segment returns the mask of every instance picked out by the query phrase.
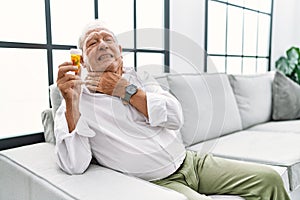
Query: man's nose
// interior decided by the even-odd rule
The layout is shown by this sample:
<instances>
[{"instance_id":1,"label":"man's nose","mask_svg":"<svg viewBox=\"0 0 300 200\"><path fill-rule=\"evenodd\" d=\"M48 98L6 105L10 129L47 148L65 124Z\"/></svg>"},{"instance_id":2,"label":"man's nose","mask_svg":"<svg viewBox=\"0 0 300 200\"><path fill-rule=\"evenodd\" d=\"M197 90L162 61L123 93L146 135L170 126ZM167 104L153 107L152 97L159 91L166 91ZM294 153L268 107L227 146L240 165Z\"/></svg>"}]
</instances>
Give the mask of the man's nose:
<instances>
[{"instance_id":1,"label":"man's nose","mask_svg":"<svg viewBox=\"0 0 300 200\"><path fill-rule=\"evenodd\" d=\"M98 50L104 50L108 49L108 47L107 43L103 40L101 38L99 45L98 46Z\"/></svg>"}]
</instances>

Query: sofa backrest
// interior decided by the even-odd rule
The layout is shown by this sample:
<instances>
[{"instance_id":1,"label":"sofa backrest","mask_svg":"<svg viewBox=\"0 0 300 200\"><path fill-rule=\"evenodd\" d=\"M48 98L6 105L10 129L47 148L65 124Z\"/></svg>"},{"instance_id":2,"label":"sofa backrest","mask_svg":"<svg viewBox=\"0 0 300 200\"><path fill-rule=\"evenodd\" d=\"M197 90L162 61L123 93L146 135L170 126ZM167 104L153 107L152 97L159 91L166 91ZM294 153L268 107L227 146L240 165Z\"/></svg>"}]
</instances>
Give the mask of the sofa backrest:
<instances>
[{"instance_id":1,"label":"sofa backrest","mask_svg":"<svg viewBox=\"0 0 300 200\"><path fill-rule=\"evenodd\" d=\"M239 110L242 122L243 130L251 126L261 123L266 122L271 120L272 112L272 84L274 77L275 72L267 72L267 73L251 75L228 75L228 77L234 92Z\"/></svg>"},{"instance_id":2,"label":"sofa backrest","mask_svg":"<svg viewBox=\"0 0 300 200\"><path fill-rule=\"evenodd\" d=\"M271 120L272 104L272 93L271 89L274 73L270 72L268 73L248 76L242 75L228 75L220 73L210 74L165 74L154 77L164 90L168 90L179 100L182 105L184 118L184 124L180 132L185 146L189 146L200 142L215 138L252 126L256 124L265 122ZM50 94L53 114L55 114L56 110L60 104L62 99L61 95L57 87L54 85L50 87ZM44 126L49 123L44 122L44 120L49 119L46 115L50 112L43 112L42 114Z\"/></svg>"},{"instance_id":3,"label":"sofa backrest","mask_svg":"<svg viewBox=\"0 0 300 200\"><path fill-rule=\"evenodd\" d=\"M156 79L165 89L168 88L171 93L179 100L183 108L184 124L181 130L181 136L186 147L194 144L240 130L242 128L240 116L234 95L226 74L221 74L217 73L215 74L166 74L162 76L157 76Z\"/></svg>"}]
</instances>

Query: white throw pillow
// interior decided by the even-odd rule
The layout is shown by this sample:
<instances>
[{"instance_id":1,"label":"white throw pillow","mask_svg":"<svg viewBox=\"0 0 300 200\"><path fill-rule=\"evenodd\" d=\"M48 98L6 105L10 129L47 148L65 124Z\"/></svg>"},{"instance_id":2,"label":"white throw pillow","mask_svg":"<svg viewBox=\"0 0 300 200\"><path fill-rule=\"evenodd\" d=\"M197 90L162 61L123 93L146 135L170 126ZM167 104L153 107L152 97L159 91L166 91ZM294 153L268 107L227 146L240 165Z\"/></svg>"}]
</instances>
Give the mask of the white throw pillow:
<instances>
[{"instance_id":1,"label":"white throw pillow","mask_svg":"<svg viewBox=\"0 0 300 200\"><path fill-rule=\"evenodd\" d=\"M271 120L272 108L272 83L274 76L274 72L268 72L263 74L249 75L229 75L229 80L233 89L239 109L242 122L243 128L244 129L257 124L269 121Z\"/></svg>"},{"instance_id":2,"label":"white throw pillow","mask_svg":"<svg viewBox=\"0 0 300 200\"><path fill-rule=\"evenodd\" d=\"M175 74L167 76L171 92L175 95L182 105L184 118L184 124L181 130L182 138L185 145L188 146L195 144L199 142L214 138L236 131L241 130L241 120L235 98L226 74Z\"/></svg>"}]
</instances>

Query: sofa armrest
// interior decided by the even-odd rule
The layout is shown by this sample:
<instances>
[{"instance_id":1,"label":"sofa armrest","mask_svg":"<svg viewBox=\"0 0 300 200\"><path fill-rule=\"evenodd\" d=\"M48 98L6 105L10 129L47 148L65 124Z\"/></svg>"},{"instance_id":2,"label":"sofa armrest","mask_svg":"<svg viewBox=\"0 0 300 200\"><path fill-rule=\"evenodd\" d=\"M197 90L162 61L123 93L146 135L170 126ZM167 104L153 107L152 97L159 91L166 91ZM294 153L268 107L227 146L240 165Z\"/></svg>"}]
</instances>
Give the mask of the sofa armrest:
<instances>
[{"instance_id":1,"label":"sofa armrest","mask_svg":"<svg viewBox=\"0 0 300 200\"><path fill-rule=\"evenodd\" d=\"M30 145L3 151L0 152L0 170L1 174L0 185L0 199L27 199L28 196L30 200L45 199L82 199L86 200L99 199L113 200L118 199L128 199L132 200L136 199L177 200L181 200L186 199L186 197L172 190L166 189L151 183L137 178L131 177L97 165L91 164L85 173L81 175L68 175L59 169L55 161L54 149L54 145L49 143L40 143L38 144Z\"/></svg>"}]
</instances>

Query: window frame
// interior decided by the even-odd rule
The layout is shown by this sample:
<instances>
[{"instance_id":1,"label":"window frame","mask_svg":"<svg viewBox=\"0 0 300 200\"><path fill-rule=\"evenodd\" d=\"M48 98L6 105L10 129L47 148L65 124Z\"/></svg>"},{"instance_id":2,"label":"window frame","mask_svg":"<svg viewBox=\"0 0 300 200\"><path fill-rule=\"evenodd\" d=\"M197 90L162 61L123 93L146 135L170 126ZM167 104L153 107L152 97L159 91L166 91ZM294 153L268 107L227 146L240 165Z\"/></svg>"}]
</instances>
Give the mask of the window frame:
<instances>
[{"instance_id":1,"label":"window frame","mask_svg":"<svg viewBox=\"0 0 300 200\"><path fill-rule=\"evenodd\" d=\"M47 50L48 81L49 86L54 83L53 70L53 50L68 50L71 48L77 48L73 45L63 44L52 44L51 18L51 13L50 0L44 0L45 6L45 14L46 42L45 44L42 43L18 42L0 41L0 48L41 49ZM170 35L169 27L170 29L170 0L164 0L164 11L163 15L164 19L164 46L163 50L154 50L141 48L137 48L137 27L136 20L137 22L136 1L138 0L133 0L133 15L134 15L133 19L134 25L133 29L134 33L134 48L123 48L124 52L134 52L134 65L135 71L137 68L137 53L158 53L164 55L164 72L166 73L170 72L169 63L170 65L170 55L169 51L170 47L169 41ZM19 136L0 139L0 150L6 149L19 146L40 142L44 142L43 131L38 133L30 133ZM99 3L101 7L101 0L94 0L94 18L98 19L99 14L98 7ZM49 94L49 107L52 107Z\"/></svg>"},{"instance_id":2,"label":"window frame","mask_svg":"<svg viewBox=\"0 0 300 200\"><path fill-rule=\"evenodd\" d=\"M271 4L270 13L262 12L262 11L230 3L229 4L227 0L226 1L216 0L206 0L205 3L205 25L204 44L204 48L206 53L204 59L204 72L208 72L208 57L212 57L216 56L220 57L224 57L225 61L225 73L227 73L228 66L227 65L227 58L229 57L234 58L232 57L237 57L241 58L241 73L243 70L243 62L244 58L255 58L256 60L256 73L259 71L257 66L258 60L259 58L267 59L268 61L267 71L271 71L271 56L272 42L271 44L272 38L272 34L273 14L274 0L270 0ZM259 14L264 14L269 16L270 18L270 25L268 45L268 55L266 56L259 56L256 48L256 54L255 56L246 55L245 56L243 51L242 54L238 55L231 55L227 54L228 26L228 6L231 6L245 10L251 11L255 12ZM220 54L208 53L208 37L209 37L208 33L208 29L209 23L208 25L209 11L209 2L214 2L224 4L226 5L226 24L225 39L226 37L225 46L225 50L224 54ZM243 16L243 27L242 34L243 42L242 46L244 46L244 25L245 21ZM258 36L256 39L256 47L258 46ZM257 21L257 27L258 25L259 21L258 23ZM243 15L244 17L244 12Z\"/></svg>"}]
</instances>

